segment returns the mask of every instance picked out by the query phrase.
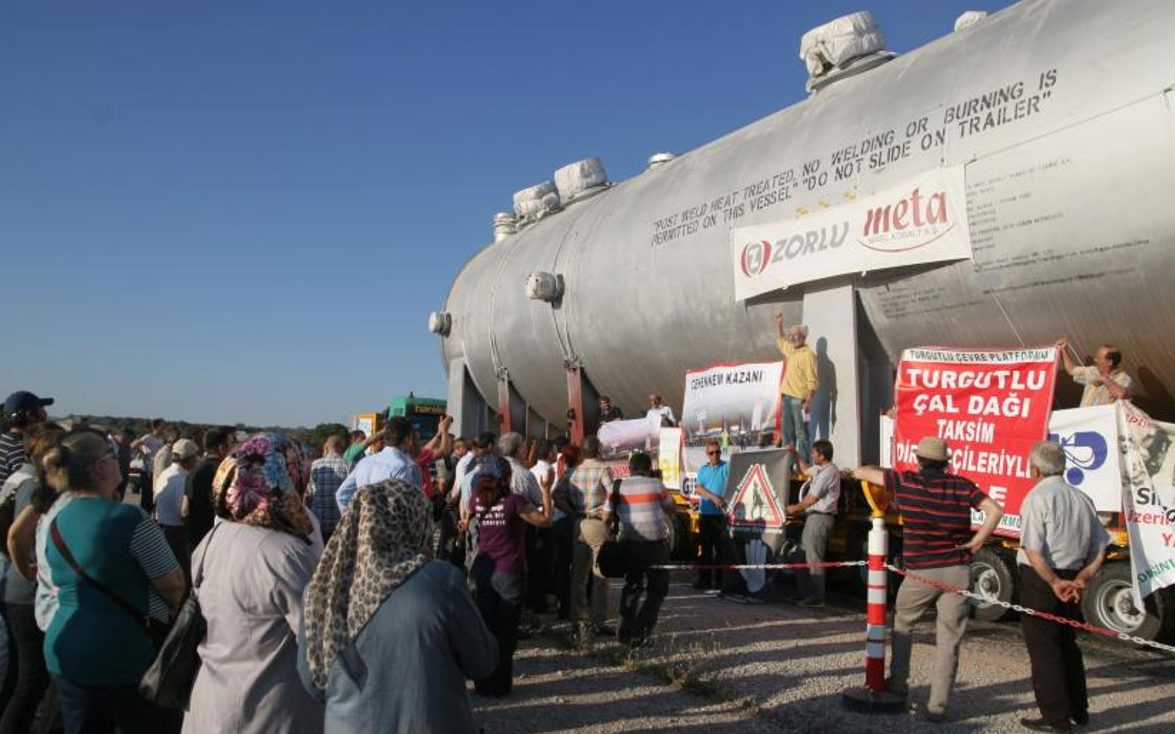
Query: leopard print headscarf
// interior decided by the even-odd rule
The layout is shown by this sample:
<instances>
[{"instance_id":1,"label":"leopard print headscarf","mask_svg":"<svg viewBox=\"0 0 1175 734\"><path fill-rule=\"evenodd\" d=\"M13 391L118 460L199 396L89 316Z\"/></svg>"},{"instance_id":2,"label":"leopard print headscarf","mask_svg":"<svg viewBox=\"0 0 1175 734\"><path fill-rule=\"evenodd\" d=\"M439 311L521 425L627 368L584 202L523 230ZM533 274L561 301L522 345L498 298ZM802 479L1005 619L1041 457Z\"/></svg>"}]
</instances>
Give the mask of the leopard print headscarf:
<instances>
[{"instance_id":1,"label":"leopard print headscarf","mask_svg":"<svg viewBox=\"0 0 1175 734\"><path fill-rule=\"evenodd\" d=\"M431 511L424 494L420 489L397 478L359 488L336 527L308 587L304 608L306 657L312 682L320 689L325 689L329 672L335 659L355 639L391 592L428 561L428 544L432 531Z\"/></svg>"}]
</instances>

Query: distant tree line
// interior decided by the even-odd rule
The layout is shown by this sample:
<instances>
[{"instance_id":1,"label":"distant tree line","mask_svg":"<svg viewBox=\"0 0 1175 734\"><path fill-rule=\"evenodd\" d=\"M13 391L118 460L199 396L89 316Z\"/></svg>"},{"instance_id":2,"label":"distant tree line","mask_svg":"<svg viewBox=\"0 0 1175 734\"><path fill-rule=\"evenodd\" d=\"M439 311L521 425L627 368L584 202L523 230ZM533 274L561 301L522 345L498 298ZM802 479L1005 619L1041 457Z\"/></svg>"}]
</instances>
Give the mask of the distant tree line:
<instances>
[{"instance_id":1,"label":"distant tree line","mask_svg":"<svg viewBox=\"0 0 1175 734\"><path fill-rule=\"evenodd\" d=\"M292 439L304 443L319 446L331 435L349 435L348 427L339 423L320 423L312 428L300 427L267 426L259 427L238 423L234 425L194 423L168 420L168 425L175 428L180 438L188 438L200 442L206 430L215 427L224 427L250 434L261 432L271 432L283 434ZM117 428L127 432L135 438L149 433L151 429L151 418L86 415L71 415L60 420L69 422L74 425L86 424L100 426L109 430Z\"/></svg>"}]
</instances>

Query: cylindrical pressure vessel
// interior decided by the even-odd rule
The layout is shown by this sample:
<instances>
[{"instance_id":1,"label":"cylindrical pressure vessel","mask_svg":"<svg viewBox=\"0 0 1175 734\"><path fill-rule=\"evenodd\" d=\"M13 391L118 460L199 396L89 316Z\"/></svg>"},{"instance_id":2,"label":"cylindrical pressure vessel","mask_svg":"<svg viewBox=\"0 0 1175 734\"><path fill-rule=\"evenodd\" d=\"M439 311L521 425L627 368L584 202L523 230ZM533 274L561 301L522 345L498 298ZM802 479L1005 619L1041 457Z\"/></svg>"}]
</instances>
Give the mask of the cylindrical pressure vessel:
<instances>
[{"instance_id":1,"label":"cylindrical pressure vessel","mask_svg":"<svg viewBox=\"0 0 1175 734\"><path fill-rule=\"evenodd\" d=\"M566 363L579 363L595 388L631 414L655 390L680 412L684 370L713 363L778 358L770 315L781 310L789 324L801 322L804 290L823 286L815 281L741 302L735 299L730 229L803 216L900 184L936 167L964 166L973 259L851 275L859 296L862 330L893 361L904 347L921 345L1013 346L1049 344L1066 334L1085 355L1105 341L1119 345L1141 395L1170 408L1175 387L1175 198L1175 4L1167 0L1027 0L880 66L823 87L814 96L548 216L477 253L457 275L446 303L452 327L441 340L445 367L463 364L474 386L492 407L503 374L534 414L562 426L567 408ZM552 302L527 297L527 279L536 270L562 276L563 296Z\"/></svg>"}]
</instances>

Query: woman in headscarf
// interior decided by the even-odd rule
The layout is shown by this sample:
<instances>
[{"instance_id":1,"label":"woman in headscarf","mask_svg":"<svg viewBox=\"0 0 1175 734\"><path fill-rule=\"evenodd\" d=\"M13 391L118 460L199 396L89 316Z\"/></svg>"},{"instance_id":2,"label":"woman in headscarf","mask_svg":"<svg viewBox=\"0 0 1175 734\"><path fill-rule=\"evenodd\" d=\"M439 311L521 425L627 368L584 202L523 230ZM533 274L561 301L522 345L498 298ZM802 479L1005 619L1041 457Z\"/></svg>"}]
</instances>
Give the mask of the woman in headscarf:
<instances>
[{"instance_id":1,"label":"woman in headscarf","mask_svg":"<svg viewBox=\"0 0 1175 734\"><path fill-rule=\"evenodd\" d=\"M280 435L262 433L250 438L222 463L213 482L213 502L218 521L192 553L193 582L207 625L207 633L198 650L203 663L194 684L183 730L187 734L232 732L239 734L270 732L319 734L323 726L323 707L304 691L297 674L297 631L301 623L303 593L319 557L311 542L312 526L297 489L301 469L289 460L291 443Z\"/></svg>"},{"instance_id":2,"label":"woman in headscarf","mask_svg":"<svg viewBox=\"0 0 1175 734\"><path fill-rule=\"evenodd\" d=\"M326 733L337 734L380 731L391 734L474 734L477 730L465 685L466 679L486 676L498 662L498 647L474 606L461 571L447 562L430 559L426 551L432 533L431 507L421 489L395 478L360 488L339 522L306 593L304 627L300 640L299 670L308 691L326 703Z\"/></svg>"},{"instance_id":3,"label":"woman in headscarf","mask_svg":"<svg viewBox=\"0 0 1175 734\"><path fill-rule=\"evenodd\" d=\"M508 696L512 688L513 657L517 642L526 577L525 531L527 523L539 527L549 527L554 519L550 483L540 485L543 507L537 509L524 494L511 492L511 465L500 456L488 456L472 478L476 494L474 517L477 529L477 552L470 569L470 579L478 609L497 640L500 652L498 664L490 674L476 680L475 687L479 694L494 696Z\"/></svg>"}]
</instances>

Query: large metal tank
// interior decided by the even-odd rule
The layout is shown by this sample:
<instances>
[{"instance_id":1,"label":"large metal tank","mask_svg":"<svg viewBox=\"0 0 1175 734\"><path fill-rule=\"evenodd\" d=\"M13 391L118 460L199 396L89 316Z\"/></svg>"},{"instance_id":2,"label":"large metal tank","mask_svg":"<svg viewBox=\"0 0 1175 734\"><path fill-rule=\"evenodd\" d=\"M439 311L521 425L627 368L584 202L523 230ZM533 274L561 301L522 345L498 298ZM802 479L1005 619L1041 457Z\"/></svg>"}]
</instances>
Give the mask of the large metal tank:
<instances>
[{"instance_id":1,"label":"large metal tank","mask_svg":"<svg viewBox=\"0 0 1175 734\"><path fill-rule=\"evenodd\" d=\"M649 390L659 391L679 411L685 369L713 363L776 357L770 315L782 309L788 322L811 321L804 299L825 284L811 284L736 302L729 239L730 228L785 219L901 183L930 168L965 165L973 260L850 277L858 301L855 346L861 356L841 374L883 386L901 348L923 344L990 346L1049 343L1068 334L1086 355L1104 340L1120 345L1145 401L1166 411L1175 403L1175 300L1169 295L1175 270L1175 97L1175 4L1167 0L1027 0L859 75L830 84L805 100L543 219L477 253L455 279L445 309L453 320L441 346L453 400L475 392L493 409L505 384L512 402L525 404L531 432L563 428L568 404L567 364L579 364L595 389L612 397L627 413L641 410ZM553 304L528 298L524 284L533 270L562 274L566 293ZM870 416L889 399L884 390L863 390L856 411Z\"/></svg>"}]
</instances>

